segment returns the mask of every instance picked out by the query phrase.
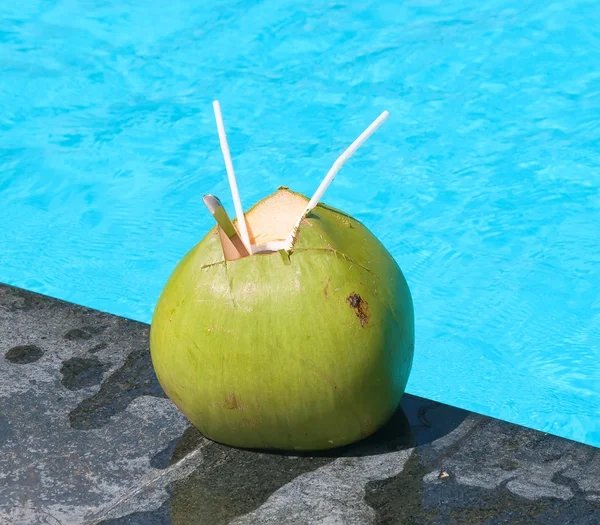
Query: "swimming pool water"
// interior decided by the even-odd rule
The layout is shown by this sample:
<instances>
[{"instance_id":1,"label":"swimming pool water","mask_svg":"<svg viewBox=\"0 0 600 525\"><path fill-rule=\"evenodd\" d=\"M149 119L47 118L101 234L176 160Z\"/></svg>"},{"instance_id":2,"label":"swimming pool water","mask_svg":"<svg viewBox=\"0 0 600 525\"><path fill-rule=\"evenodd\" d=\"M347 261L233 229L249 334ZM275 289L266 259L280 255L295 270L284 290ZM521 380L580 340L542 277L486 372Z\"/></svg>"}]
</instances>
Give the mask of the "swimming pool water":
<instances>
[{"instance_id":1,"label":"swimming pool water","mask_svg":"<svg viewBox=\"0 0 600 525\"><path fill-rule=\"evenodd\" d=\"M215 193L234 214L210 103L219 98L245 208L282 185L311 195L336 157L385 108L392 116L341 171L323 200L358 217L382 240L405 272L415 302L417 345L409 392L598 446L600 442L600 44L600 4L594 1L526 2L511 0L446 2L435 0L343 2L139 0L5 0L0 6L0 281L146 322L150 321L156 298L177 261L214 225L201 200L204 193Z\"/></svg>"}]
</instances>

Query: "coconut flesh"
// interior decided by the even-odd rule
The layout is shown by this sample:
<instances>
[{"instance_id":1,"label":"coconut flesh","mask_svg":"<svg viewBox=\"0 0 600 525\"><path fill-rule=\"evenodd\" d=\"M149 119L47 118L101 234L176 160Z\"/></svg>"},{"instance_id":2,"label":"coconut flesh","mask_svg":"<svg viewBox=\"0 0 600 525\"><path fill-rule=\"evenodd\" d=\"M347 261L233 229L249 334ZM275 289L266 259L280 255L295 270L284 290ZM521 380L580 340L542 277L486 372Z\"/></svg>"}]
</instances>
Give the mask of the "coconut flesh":
<instances>
[{"instance_id":1,"label":"coconut flesh","mask_svg":"<svg viewBox=\"0 0 600 525\"><path fill-rule=\"evenodd\" d=\"M254 254L242 258L218 226L212 229L178 264L158 300L152 321L150 341L153 364L162 387L171 400L206 437L231 446L296 450L318 450L346 445L370 435L388 421L400 403L412 365L414 342L414 320L412 299L405 278L392 256L367 228L351 216L320 203L298 223L309 201L306 197L282 187L244 214ZM291 248L285 244L294 231Z\"/></svg>"}]
</instances>

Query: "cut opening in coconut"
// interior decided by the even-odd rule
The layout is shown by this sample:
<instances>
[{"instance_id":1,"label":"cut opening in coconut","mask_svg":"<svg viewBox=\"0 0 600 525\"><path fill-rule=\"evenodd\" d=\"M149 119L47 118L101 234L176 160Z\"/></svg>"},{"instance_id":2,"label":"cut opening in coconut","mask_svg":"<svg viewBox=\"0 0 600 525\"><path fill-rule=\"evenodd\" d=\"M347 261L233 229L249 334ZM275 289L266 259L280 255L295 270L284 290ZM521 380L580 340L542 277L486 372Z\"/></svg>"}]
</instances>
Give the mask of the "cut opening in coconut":
<instances>
[{"instance_id":1,"label":"cut opening in coconut","mask_svg":"<svg viewBox=\"0 0 600 525\"><path fill-rule=\"evenodd\" d=\"M252 249L252 255L276 252L287 247L287 241L291 233L296 228L298 220L303 214L306 208L308 200L302 196L296 194L285 188L281 188L277 192L261 201L245 215L246 224ZM220 229L220 236L226 260L231 261L241 257L238 251L224 233Z\"/></svg>"},{"instance_id":2,"label":"cut opening in coconut","mask_svg":"<svg viewBox=\"0 0 600 525\"><path fill-rule=\"evenodd\" d=\"M282 187L276 193L262 201L245 216L242 206L225 131L219 103L215 100L213 104L219 137L231 189L238 222L236 232L230 232L234 241L238 243L239 249L221 228L230 228L231 223L221 206L221 222L217 219L222 246L226 260L234 260L242 257L291 249L298 228L303 217L316 206L342 166L380 125L388 118L389 112L385 111L339 156L328 172L310 201ZM217 208L220 202L210 195L216 202Z\"/></svg>"}]
</instances>

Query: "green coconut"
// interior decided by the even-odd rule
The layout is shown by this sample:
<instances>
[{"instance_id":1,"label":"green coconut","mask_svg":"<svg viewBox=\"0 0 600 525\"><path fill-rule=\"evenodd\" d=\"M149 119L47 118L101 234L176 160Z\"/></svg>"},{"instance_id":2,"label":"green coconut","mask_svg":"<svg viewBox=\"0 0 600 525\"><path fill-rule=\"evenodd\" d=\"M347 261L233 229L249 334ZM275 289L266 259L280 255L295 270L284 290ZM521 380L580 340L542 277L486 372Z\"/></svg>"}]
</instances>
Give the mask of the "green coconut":
<instances>
[{"instance_id":1,"label":"green coconut","mask_svg":"<svg viewBox=\"0 0 600 525\"><path fill-rule=\"evenodd\" d=\"M412 365L414 342L414 319L412 299L406 280L393 257L362 223L342 212L320 203L303 219L297 229L291 250L258 254L239 258L217 226L180 261L158 299L152 322L150 340L153 365L163 390L188 419L209 439L235 447L298 450L317 450L342 446L369 436L391 418L403 395ZM307 197L282 188L257 204L245 215L251 243L257 245L284 241L307 206Z\"/></svg>"}]
</instances>

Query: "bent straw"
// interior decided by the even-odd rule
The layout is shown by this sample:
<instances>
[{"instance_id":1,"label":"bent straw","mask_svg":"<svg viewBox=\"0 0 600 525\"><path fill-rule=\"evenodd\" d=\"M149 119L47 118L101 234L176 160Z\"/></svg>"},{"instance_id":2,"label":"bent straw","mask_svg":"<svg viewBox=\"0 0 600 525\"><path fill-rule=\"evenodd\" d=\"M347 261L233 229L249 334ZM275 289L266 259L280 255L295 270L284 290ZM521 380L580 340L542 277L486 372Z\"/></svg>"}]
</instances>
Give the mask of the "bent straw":
<instances>
[{"instance_id":1,"label":"bent straw","mask_svg":"<svg viewBox=\"0 0 600 525\"><path fill-rule=\"evenodd\" d=\"M215 100L213 104L214 111L221 148L223 155L233 200L241 238L249 253L252 253L247 227L244 214L240 196L233 167L230 153L225 132L224 125L219 102Z\"/></svg>"},{"instance_id":2,"label":"bent straw","mask_svg":"<svg viewBox=\"0 0 600 525\"><path fill-rule=\"evenodd\" d=\"M333 180L344 164L356 151L381 125L389 116L389 113L386 109L338 158L334 163L309 202L302 215L298 220L294 228L286 240L285 245L287 250L291 249L295 233L302 220L318 203Z\"/></svg>"}]
</instances>

